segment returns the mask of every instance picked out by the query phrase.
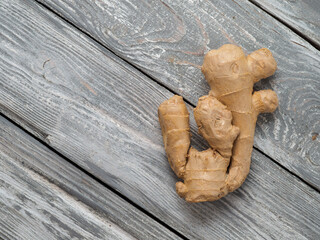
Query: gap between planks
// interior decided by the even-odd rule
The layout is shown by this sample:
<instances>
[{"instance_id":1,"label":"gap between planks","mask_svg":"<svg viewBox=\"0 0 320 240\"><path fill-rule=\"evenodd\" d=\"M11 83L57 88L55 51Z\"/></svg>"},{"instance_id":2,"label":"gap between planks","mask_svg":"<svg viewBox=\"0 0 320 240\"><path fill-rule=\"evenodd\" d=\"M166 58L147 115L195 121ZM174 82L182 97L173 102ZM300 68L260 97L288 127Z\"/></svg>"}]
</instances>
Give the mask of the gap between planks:
<instances>
[{"instance_id":1,"label":"gap between planks","mask_svg":"<svg viewBox=\"0 0 320 240\"><path fill-rule=\"evenodd\" d=\"M188 238L155 216L154 215L138 205L122 194L89 172L66 157L55 149L39 138L30 132L25 129L14 121L5 115L0 112L0 117L2 117L20 129L25 133L30 136L43 145L51 151L60 157L85 174L118 196L149 217L153 220L160 224L181 238L186 240L190 240ZM0 240L2 240L1 238L0 236Z\"/></svg>"},{"instance_id":2,"label":"gap between planks","mask_svg":"<svg viewBox=\"0 0 320 240\"><path fill-rule=\"evenodd\" d=\"M43 3L38 1L39 0L34 0L35 2L43 7L47 10L54 14L62 20L64 21L75 29L83 34L89 38L100 46L106 49L122 60L127 64L134 68L141 73L146 76L150 79L166 89L170 92L177 95L179 94L153 77L149 74L141 70L132 63L125 59L120 55L115 52L111 49L106 46L98 40L87 33L67 19ZM299 31L293 28L282 20L262 8L259 4L255 4L254 0L248 0L249 2L268 14L275 19L301 37L309 43L318 50L320 50L320 46ZM269 159L276 164L289 173L294 176L298 179L317 192L320 193L320 190L310 183L305 180L301 177L294 173L284 166L275 160L270 156L259 149L253 145L253 148ZM78 166L70 160L65 157L59 153L65 159L70 162L89 175L91 175L95 178L95 176L89 173L85 170ZM184 101L191 106L195 108L195 105L186 99L184 97ZM52 149L52 148L40 139L36 138L44 144ZM58 153L55 149L54 152ZM134 204L128 199L132 203L130 204L136 205ZM21 127L15 123L17 126ZM25 131L27 130L21 128ZM29 133L34 137L31 133ZM161 221L160 219L157 220Z\"/></svg>"},{"instance_id":3,"label":"gap between planks","mask_svg":"<svg viewBox=\"0 0 320 240\"><path fill-rule=\"evenodd\" d=\"M320 51L320 45L315 41L311 38L297 29L293 26L283 20L272 13L268 10L266 9L259 3L254 0L249 0L247 1L254 5L261 10L272 17L273 18L288 28L296 34L306 41L316 49Z\"/></svg>"}]
</instances>

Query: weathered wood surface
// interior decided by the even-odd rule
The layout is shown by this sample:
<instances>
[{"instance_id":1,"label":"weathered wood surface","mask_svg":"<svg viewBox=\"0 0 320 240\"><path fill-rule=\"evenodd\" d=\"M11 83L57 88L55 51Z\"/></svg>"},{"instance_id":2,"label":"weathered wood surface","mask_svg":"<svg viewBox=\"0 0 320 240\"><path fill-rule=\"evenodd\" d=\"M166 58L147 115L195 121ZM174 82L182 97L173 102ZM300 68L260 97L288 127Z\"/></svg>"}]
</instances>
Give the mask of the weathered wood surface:
<instances>
[{"instance_id":1,"label":"weathered wood surface","mask_svg":"<svg viewBox=\"0 0 320 240\"><path fill-rule=\"evenodd\" d=\"M256 131L255 146L278 162L310 183L320 190L320 136L320 107L320 81L319 77L320 53L309 44L270 16L246 0L206 1L186 1L182 2L171 0L166 1L118 0L105 1L39 0L89 34L111 50L175 92L180 94L195 105L199 97L208 93L209 88L198 67L202 64L203 56L209 49L217 48L226 43L234 43L243 47L248 53L262 47L267 47L272 51L278 63L278 72L272 77L255 85L257 89L271 88L277 92L280 102L278 110L273 114L264 115L259 117Z\"/></svg>"},{"instance_id":2,"label":"weathered wood surface","mask_svg":"<svg viewBox=\"0 0 320 240\"><path fill-rule=\"evenodd\" d=\"M180 238L109 190L51 151L2 117L0 117L0 236L4 239L39 239L40 235L42 239L96 239L180 239Z\"/></svg>"},{"instance_id":3,"label":"weathered wood surface","mask_svg":"<svg viewBox=\"0 0 320 240\"><path fill-rule=\"evenodd\" d=\"M304 1L296 0L288 0L284 1L272 0L249 0L271 14L275 16L283 21L287 24L294 29L298 31L308 38L320 48L320 0L302 0Z\"/></svg>"},{"instance_id":4,"label":"weathered wood surface","mask_svg":"<svg viewBox=\"0 0 320 240\"><path fill-rule=\"evenodd\" d=\"M0 48L0 108L3 113L45 141L64 155L187 237L194 239L206 239L229 238L243 239L278 238L288 239L293 237L303 239L318 238L320 230L319 194L258 152L254 150L252 170L246 182L239 190L216 202L197 204L189 204L179 198L175 192L174 185L177 180L170 168L165 156L156 110L158 105L172 94L133 68L87 37L78 32L54 15L31 1L1 1L1 19L2 44ZM194 137L198 142L198 148L205 148L196 132L193 118L191 124Z\"/></svg>"}]
</instances>

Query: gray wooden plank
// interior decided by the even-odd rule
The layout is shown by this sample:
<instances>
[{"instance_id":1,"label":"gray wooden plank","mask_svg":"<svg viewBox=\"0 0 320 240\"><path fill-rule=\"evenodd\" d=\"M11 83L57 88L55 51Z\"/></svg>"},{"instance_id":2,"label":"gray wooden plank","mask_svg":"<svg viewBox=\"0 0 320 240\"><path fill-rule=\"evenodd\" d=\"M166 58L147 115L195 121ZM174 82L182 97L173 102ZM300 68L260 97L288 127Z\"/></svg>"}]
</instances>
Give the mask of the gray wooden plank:
<instances>
[{"instance_id":1,"label":"gray wooden plank","mask_svg":"<svg viewBox=\"0 0 320 240\"><path fill-rule=\"evenodd\" d=\"M180 238L109 190L51 151L43 145L0 116L0 237L7 239L40 239L66 239L180 239Z\"/></svg>"},{"instance_id":2,"label":"gray wooden plank","mask_svg":"<svg viewBox=\"0 0 320 240\"><path fill-rule=\"evenodd\" d=\"M319 69L320 59L320 53L305 41L257 7L245 0L207 1L189 1L183 2L170 0L160 1L127 0L119 2L115 0L103 1L39 0L89 34L115 53L133 64L147 74L184 97L195 105L199 97L208 93L209 88L199 68L202 63L204 54L210 49L217 48L226 43L234 43L243 47L248 53L263 47L269 48L278 62L278 69L275 75L267 80L263 80L256 85L256 89L274 89L279 97L280 105L276 113L259 116L257 126L254 146L320 190L320 140L318 136L320 132L320 98L318 93L320 89Z\"/></svg>"},{"instance_id":3,"label":"gray wooden plank","mask_svg":"<svg viewBox=\"0 0 320 240\"><path fill-rule=\"evenodd\" d=\"M242 188L217 202L198 204L189 204L177 196L174 185L177 180L170 168L165 155L157 114L157 106L172 94L123 61L46 10L30 1L14 0L16 1L1 1L0 7L8 13L0 16L2 22L3 44L0 48L0 108L2 112L45 141L64 155L181 233L192 239L212 239L220 238L247 239L249 235L253 239L291 238L306 239L318 238L320 230L319 207L320 198L319 194L255 150L253 154L252 171ZM193 138L198 143L197 148L205 148L205 144L196 133L195 123L192 116L191 123Z\"/></svg>"},{"instance_id":4,"label":"gray wooden plank","mask_svg":"<svg viewBox=\"0 0 320 240\"><path fill-rule=\"evenodd\" d=\"M269 13L275 16L283 21L287 24L294 29L298 31L307 37L315 44L320 48L320 1L316 0L308 0L300 1L294 0L288 1L266 0L249 0Z\"/></svg>"},{"instance_id":5,"label":"gray wooden plank","mask_svg":"<svg viewBox=\"0 0 320 240\"><path fill-rule=\"evenodd\" d=\"M80 203L76 199L62 191L44 178L34 172L29 170L4 153L0 151L0 164L1 170L0 181L1 185L0 204L0 236L4 239L97 239L135 239L116 225L94 213L86 206Z\"/></svg>"}]
</instances>

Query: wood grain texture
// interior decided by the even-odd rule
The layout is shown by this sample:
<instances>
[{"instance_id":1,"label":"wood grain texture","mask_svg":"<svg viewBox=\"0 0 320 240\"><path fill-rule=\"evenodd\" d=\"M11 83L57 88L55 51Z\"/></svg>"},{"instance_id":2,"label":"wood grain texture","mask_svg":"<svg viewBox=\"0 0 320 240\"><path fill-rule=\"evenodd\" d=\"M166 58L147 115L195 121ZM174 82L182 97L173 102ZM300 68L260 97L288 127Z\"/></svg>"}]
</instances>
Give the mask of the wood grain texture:
<instances>
[{"instance_id":1,"label":"wood grain texture","mask_svg":"<svg viewBox=\"0 0 320 240\"><path fill-rule=\"evenodd\" d=\"M181 233L192 239L213 239L222 238L245 239L249 237L255 239L288 238L310 239L319 237L320 228L319 203L320 197L318 193L301 182L257 151L253 153L252 171L244 185L239 190L216 202L197 204L188 204L177 196L174 185L177 180L170 168L165 155L156 110L160 103L172 95L165 89L94 42L68 25L46 10L31 1L1 1L1 19L2 44L0 48L0 108L2 112L70 159ZM191 115L191 126L194 140L199 144L192 144L199 149L207 147L196 132L195 123Z\"/></svg>"},{"instance_id":2,"label":"wood grain texture","mask_svg":"<svg viewBox=\"0 0 320 240\"><path fill-rule=\"evenodd\" d=\"M55 239L59 237L63 238L108 239L131 239L135 237L142 239L179 239L179 238L104 187L99 184L68 163L7 121L0 117L0 132L1 184L1 214L0 234L7 239L14 237L18 239L32 239L32 237L41 236Z\"/></svg>"},{"instance_id":3,"label":"wood grain texture","mask_svg":"<svg viewBox=\"0 0 320 240\"><path fill-rule=\"evenodd\" d=\"M4 239L39 239L40 235L42 239L174 239L181 239L106 188L48 149L2 117L0 118L0 219L0 236Z\"/></svg>"},{"instance_id":4,"label":"wood grain texture","mask_svg":"<svg viewBox=\"0 0 320 240\"><path fill-rule=\"evenodd\" d=\"M88 207L78 202L77 200L65 193L42 177L27 169L2 152L0 154L0 165L1 169L0 182L1 183L0 208L0 236L4 239L38 239L40 238L51 239L135 239L128 234L116 225L92 212Z\"/></svg>"},{"instance_id":5,"label":"wood grain texture","mask_svg":"<svg viewBox=\"0 0 320 240\"><path fill-rule=\"evenodd\" d=\"M291 27L295 29L312 40L316 45L320 47L320 1L316 0L305 0L301 1L297 0L287 0L283 1L271 0L249 0L268 12L274 15L283 21Z\"/></svg>"},{"instance_id":6,"label":"wood grain texture","mask_svg":"<svg viewBox=\"0 0 320 240\"><path fill-rule=\"evenodd\" d=\"M259 117L256 130L255 146L287 168L307 181L320 190L320 138L316 136L320 133L320 82L319 75L320 53L309 44L270 16L246 0L206 1L153 1L131 0L119 1L115 0L105 1L39 0L86 32L121 57L125 59L159 82L181 95L195 105L199 97L208 93L209 88L199 68L202 63L204 54L210 49L217 48L226 43L233 43L242 46L247 53L263 47L269 48L278 62L278 70L275 75L267 80L263 80L256 85L256 90L273 88L279 96L280 106L274 114L266 114Z\"/></svg>"}]
</instances>

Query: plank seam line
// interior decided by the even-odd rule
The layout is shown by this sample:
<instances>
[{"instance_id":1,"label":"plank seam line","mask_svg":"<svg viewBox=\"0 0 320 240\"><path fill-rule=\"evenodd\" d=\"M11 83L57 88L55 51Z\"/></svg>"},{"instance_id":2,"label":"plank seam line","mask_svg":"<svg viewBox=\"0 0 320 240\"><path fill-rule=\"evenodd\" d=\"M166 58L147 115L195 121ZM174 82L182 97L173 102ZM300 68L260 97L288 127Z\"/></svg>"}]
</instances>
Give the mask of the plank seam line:
<instances>
[{"instance_id":1,"label":"plank seam line","mask_svg":"<svg viewBox=\"0 0 320 240\"><path fill-rule=\"evenodd\" d=\"M306 41L316 49L320 51L320 45L314 40L308 36L301 32L293 26L288 23L275 15L265 8L264 8L262 4L259 3L254 0L246 0L264 12L269 15L276 20L292 31Z\"/></svg>"},{"instance_id":2,"label":"plank seam line","mask_svg":"<svg viewBox=\"0 0 320 240\"><path fill-rule=\"evenodd\" d=\"M320 189L319 189L315 186L313 186L313 185L302 178L295 173L291 171L286 167L280 164L279 162L275 161L270 157L259 149L255 147L253 147L253 148L266 157L271 159L276 165L282 168L298 179L302 182L307 185L315 191L319 193L320 193Z\"/></svg>"},{"instance_id":3,"label":"plank seam line","mask_svg":"<svg viewBox=\"0 0 320 240\"><path fill-rule=\"evenodd\" d=\"M181 238L185 240L189 240L189 239L173 228L140 206L121 193L116 190L103 181L69 159L55 149L39 138L30 132L25 129L14 121L6 116L4 114L0 112L0 116L7 120L8 121L21 130L29 136L33 138L44 146L55 154L57 155L85 174L101 185L109 190L116 195L124 200L143 213L169 230ZM56 183L37 171L33 169L32 170L37 172L39 174L47 179L51 183L57 185ZM63 190L67 192L67 193L73 196L73 194L65 189ZM92 207L90 208L97 210L91 206L88 207ZM87 205L89 204L85 203L83 203Z\"/></svg>"},{"instance_id":4,"label":"plank seam line","mask_svg":"<svg viewBox=\"0 0 320 240\"><path fill-rule=\"evenodd\" d=\"M37 0L33 0L37 3L60 19L68 24L86 36L100 46L106 49L126 63L139 72L158 84L159 85L163 87L170 92L174 94L179 94L162 83L158 81L158 80L141 70L133 64L128 61L124 59L106 46L98 40L97 40L88 33L87 33L83 30L67 19L59 13L55 11L46 5L42 3ZM317 188L306 181L304 180L296 174L292 172L287 168L275 160L270 156L266 154L256 147L254 145L253 148L261 153L269 159L288 172L293 175L300 179L307 185L318 192L320 192L320 189ZM184 98L185 102L193 107L195 107L195 105L188 100ZM282 20L276 18L275 16L276 20L277 20L281 22ZM249 0L247 1L251 1L253 0ZM254 3L251 4L255 5ZM269 14L268 12L265 13ZM286 25L286 23L283 24Z\"/></svg>"},{"instance_id":5,"label":"plank seam line","mask_svg":"<svg viewBox=\"0 0 320 240\"><path fill-rule=\"evenodd\" d=\"M95 38L88 33L83 30L67 19L59 13L57 12L53 9L43 3L38 1L39 0L33 0L37 3L60 19L68 24L78 31L83 34L95 43L99 45L101 47L107 50L120 59L125 63L140 73L156 83L170 92L177 95L180 95L173 90L150 75L137 67L132 63L125 59L120 56L115 52ZM184 101L190 105L194 106L194 105L184 98Z\"/></svg>"}]
</instances>

